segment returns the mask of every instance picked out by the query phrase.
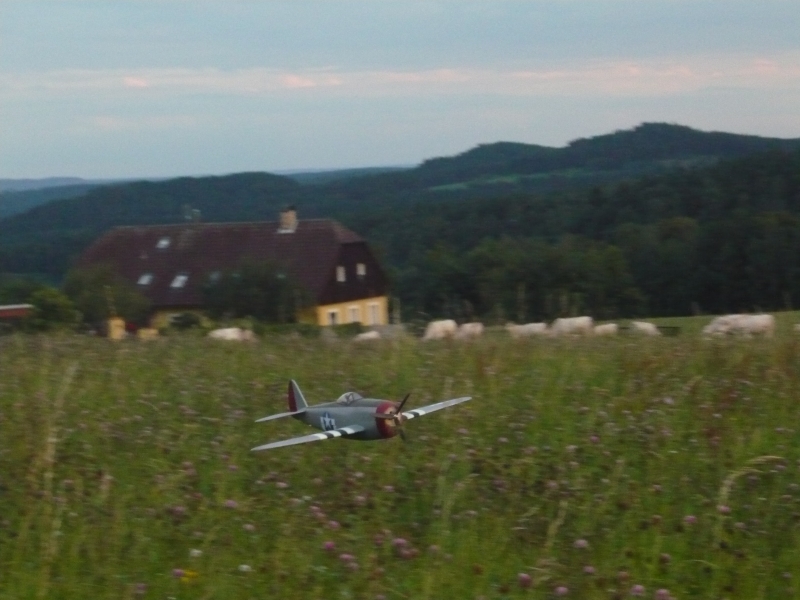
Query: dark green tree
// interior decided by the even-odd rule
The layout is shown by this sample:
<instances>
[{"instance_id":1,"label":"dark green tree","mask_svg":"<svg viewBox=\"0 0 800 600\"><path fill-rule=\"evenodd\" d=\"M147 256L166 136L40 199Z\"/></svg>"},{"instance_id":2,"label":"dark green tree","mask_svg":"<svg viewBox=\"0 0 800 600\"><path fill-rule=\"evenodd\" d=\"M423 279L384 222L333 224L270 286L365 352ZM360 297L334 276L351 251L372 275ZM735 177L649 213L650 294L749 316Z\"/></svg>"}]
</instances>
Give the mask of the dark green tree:
<instances>
[{"instance_id":1,"label":"dark green tree","mask_svg":"<svg viewBox=\"0 0 800 600\"><path fill-rule=\"evenodd\" d=\"M122 317L126 321L141 324L145 322L150 310L150 302L134 285L115 273L111 267L103 265L87 269L76 269L68 272L62 290L80 312L84 323L97 324L112 316Z\"/></svg>"},{"instance_id":2,"label":"dark green tree","mask_svg":"<svg viewBox=\"0 0 800 600\"><path fill-rule=\"evenodd\" d=\"M33 293L28 300L34 307L33 314L25 319L23 327L39 331L57 328L70 328L76 326L80 320L80 314L71 300L63 292L51 287L42 287Z\"/></svg>"},{"instance_id":3,"label":"dark green tree","mask_svg":"<svg viewBox=\"0 0 800 600\"><path fill-rule=\"evenodd\" d=\"M211 318L231 317L235 318L252 317L265 322L278 323L288 323L296 321L297 311L308 305L307 293L279 265L267 262L243 262L235 271L223 273L218 277L208 281L204 287L204 301Z\"/></svg>"}]
</instances>

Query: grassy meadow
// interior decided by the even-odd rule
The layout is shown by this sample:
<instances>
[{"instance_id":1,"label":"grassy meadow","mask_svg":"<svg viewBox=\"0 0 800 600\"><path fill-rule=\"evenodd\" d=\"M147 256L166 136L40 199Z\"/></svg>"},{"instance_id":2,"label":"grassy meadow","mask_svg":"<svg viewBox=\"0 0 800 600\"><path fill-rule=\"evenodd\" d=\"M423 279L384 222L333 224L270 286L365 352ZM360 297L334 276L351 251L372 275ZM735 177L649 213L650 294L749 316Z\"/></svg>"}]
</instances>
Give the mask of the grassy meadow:
<instances>
[{"instance_id":1,"label":"grassy meadow","mask_svg":"<svg viewBox=\"0 0 800 600\"><path fill-rule=\"evenodd\" d=\"M0 338L0 599L269 598L296 599L581 598L798 598L800 592L800 341L785 333L773 339L703 341L693 334L661 338L511 340L499 335L468 343L424 343L411 339L358 345L344 340L273 338L250 344L216 342L187 334L145 343L74 336L9 336ZM361 442L334 440L258 453L248 451L258 444L313 432L293 420L255 424L256 418L284 410L287 379L296 378L310 403L333 399L346 390L399 399L410 390L410 408L458 395L473 395L472 402L407 423L408 441Z\"/></svg>"}]
</instances>

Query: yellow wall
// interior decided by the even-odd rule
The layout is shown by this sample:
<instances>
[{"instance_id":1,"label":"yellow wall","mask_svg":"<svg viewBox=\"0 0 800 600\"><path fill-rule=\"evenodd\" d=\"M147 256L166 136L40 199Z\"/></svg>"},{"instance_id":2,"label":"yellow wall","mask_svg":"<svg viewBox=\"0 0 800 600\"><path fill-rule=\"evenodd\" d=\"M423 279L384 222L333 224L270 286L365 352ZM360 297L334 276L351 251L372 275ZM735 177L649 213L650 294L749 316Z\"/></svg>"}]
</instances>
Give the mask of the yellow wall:
<instances>
[{"instance_id":1,"label":"yellow wall","mask_svg":"<svg viewBox=\"0 0 800 600\"><path fill-rule=\"evenodd\" d=\"M116 317L112 317L107 320L107 334L109 339L117 341L126 338L125 322L122 318Z\"/></svg>"},{"instance_id":2,"label":"yellow wall","mask_svg":"<svg viewBox=\"0 0 800 600\"><path fill-rule=\"evenodd\" d=\"M150 319L149 324L151 328L160 329L168 327L170 323L170 318L185 313L191 313L197 315L200 319L201 323L205 326L209 325L210 321L202 310L162 310L156 312Z\"/></svg>"},{"instance_id":3,"label":"yellow wall","mask_svg":"<svg viewBox=\"0 0 800 600\"><path fill-rule=\"evenodd\" d=\"M318 306L314 308L316 320L316 324L324 326L330 325L329 314L331 311L335 311L337 315L336 324L345 324L358 321L365 326L376 325L384 325L388 324L388 300L386 296L375 297L335 304ZM377 322L371 321L370 305L377 305ZM351 309L355 309L356 315L351 314Z\"/></svg>"},{"instance_id":4,"label":"yellow wall","mask_svg":"<svg viewBox=\"0 0 800 600\"><path fill-rule=\"evenodd\" d=\"M359 320L364 326L377 325L385 325L389 323L388 306L388 300L386 296L380 296L335 304L312 307L300 310L296 315L298 322L324 326L329 324L329 311L337 311L337 324L344 324ZM150 327L158 329L169 326L169 317L186 312L191 312L198 315L205 326L210 322L201 310L184 310L172 311L159 311L153 315L150 321ZM370 319L370 308L372 304L377 305L377 322L373 323ZM352 320L351 309L356 309L358 317Z\"/></svg>"}]
</instances>

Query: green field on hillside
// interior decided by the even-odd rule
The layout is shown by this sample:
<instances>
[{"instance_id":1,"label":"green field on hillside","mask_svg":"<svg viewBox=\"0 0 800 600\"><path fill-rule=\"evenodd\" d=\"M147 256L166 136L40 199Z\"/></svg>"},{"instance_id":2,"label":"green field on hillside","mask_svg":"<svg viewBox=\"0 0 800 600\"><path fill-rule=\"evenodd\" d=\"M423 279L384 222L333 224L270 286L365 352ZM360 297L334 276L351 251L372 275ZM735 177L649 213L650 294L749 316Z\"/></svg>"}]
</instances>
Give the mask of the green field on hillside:
<instances>
[{"instance_id":1,"label":"green field on hillside","mask_svg":"<svg viewBox=\"0 0 800 600\"><path fill-rule=\"evenodd\" d=\"M68 599L347 598L716 598L745 599L798 597L800 572L800 340L784 330L772 340L701 340L697 335L657 338L511 340L499 335L468 343L424 343L411 339L357 345L347 340L273 338L242 346L183 334L143 344L74 336L8 336L0 338L0 598ZM310 403L333 399L346 390L399 399L409 391L411 408L453 396L472 395L474 401L407 423L408 441L362 442L335 440L259 453L248 451L258 444L312 432L294 420L254 424L256 418L284 410L287 379L296 378Z\"/></svg>"}]
</instances>

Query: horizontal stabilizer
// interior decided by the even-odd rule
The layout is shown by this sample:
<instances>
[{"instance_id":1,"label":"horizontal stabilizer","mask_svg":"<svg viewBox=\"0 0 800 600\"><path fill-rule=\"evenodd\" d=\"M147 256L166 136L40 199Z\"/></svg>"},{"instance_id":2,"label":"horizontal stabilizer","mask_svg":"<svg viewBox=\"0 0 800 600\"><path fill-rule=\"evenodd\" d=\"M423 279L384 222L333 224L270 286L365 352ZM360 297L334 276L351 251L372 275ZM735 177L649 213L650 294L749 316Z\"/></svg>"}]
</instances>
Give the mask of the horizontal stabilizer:
<instances>
[{"instance_id":1,"label":"horizontal stabilizer","mask_svg":"<svg viewBox=\"0 0 800 600\"><path fill-rule=\"evenodd\" d=\"M285 417L294 416L302 414L306 412L306 408L301 410L281 413L264 417L256 420L256 422L263 422Z\"/></svg>"}]
</instances>

